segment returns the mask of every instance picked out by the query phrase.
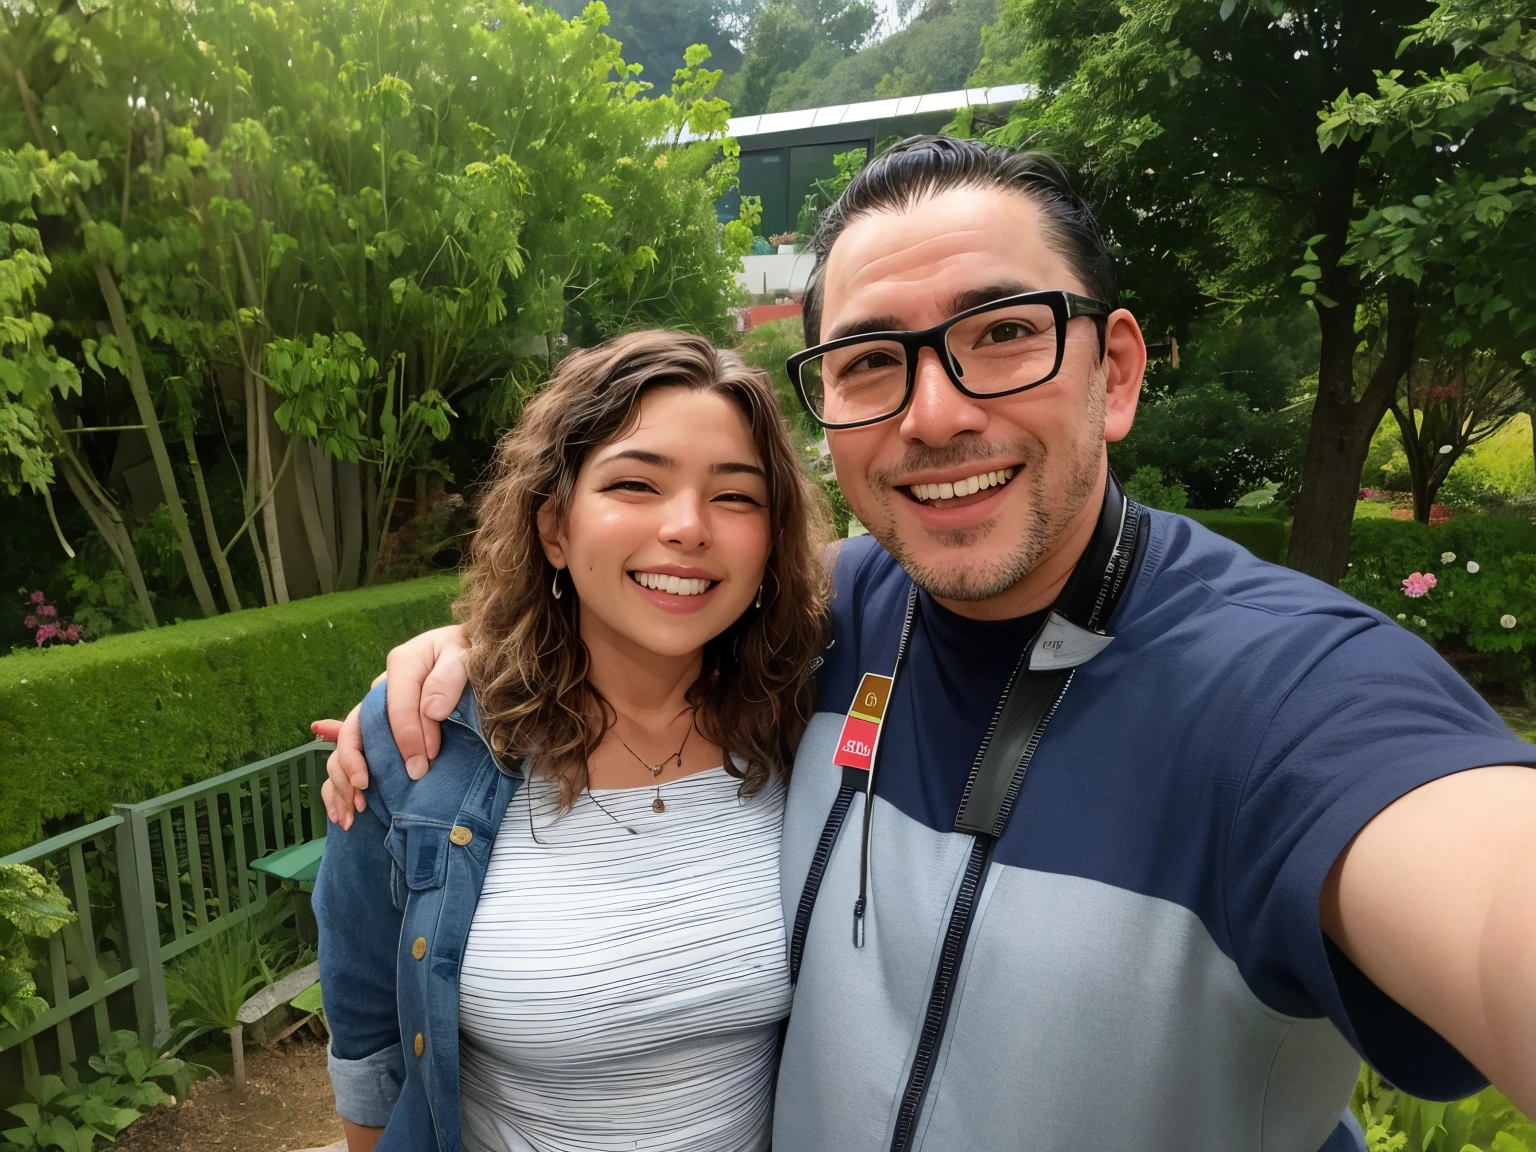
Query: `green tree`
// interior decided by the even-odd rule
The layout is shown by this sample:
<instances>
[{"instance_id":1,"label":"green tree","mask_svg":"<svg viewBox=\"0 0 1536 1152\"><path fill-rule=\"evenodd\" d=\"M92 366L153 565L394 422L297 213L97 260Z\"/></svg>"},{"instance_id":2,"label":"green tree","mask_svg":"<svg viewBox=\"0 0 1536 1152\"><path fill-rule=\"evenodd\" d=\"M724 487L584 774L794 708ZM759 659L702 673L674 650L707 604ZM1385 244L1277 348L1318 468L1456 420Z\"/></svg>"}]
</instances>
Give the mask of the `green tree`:
<instances>
[{"instance_id":1,"label":"green tree","mask_svg":"<svg viewBox=\"0 0 1536 1152\"><path fill-rule=\"evenodd\" d=\"M1288 312L1275 317L1251 314L1228 323L1214 317L1194 327L1182 346L1179 367L1156 361L1149 372L1135 424L1128 439L1110 447L1110 460L1119 475L1127 478L1143 468L1155 468L1170 482L1182 486L1195 509L1224 509L1267 482L1275 485L1282 501L1294 498L1306 428L1306 397L1316 356L1316 342L1307 313Z\"/></svg>"},{"instance_id":2,"label":"green tree","mask_svg":"<svg viewBox=\"0 0 1536 1152\"><path fill-rule=\"evenodd\" d=\"M665 91L639 81L595 3L574 19L505 0L214 1L189 9L170 0L92 0L44 9L26 1L0 9L0 58L18 99L0 103L0 483L44 488L63 478L153 612L133 546L166 536L202 611L215 611L210 572L230 609L244 604L240 572L268 604L287 600L310 577L322 592L371 579L403 491L422 496L431 477L452 475L442 447L455 435L482 440L510 420L564 350L641 324L680 325L724 339L740 226L722 235L712 205L735 181L736 160L707 47L689 47ZM138 524L106 472L123 428L147 437L164 507ZM181 493L194 496L201 546Z\"/></svg>"},{"instance_id":3,"label":"green tree","mask_svg":"<svg viewBox=\"0 0 1536 1152\"><path fill-rule=\"evenodd\" d=\"M746 41L746 50L742 65L738 112L752 114L769 110L779 82L815 56L818 60L817 71L823 75L836 61L859 49L874 29L879 13L870 0L773 0L755 14Z\"/></svg>"},{"instance_id":4,"label":"green tree","mask_svg":"<svg viewBox=\"0 0 1536 1152\"><path fill-rule=\"evenodd\" d=\"M740 67L742 55L732 40L750 23L751 12L741 5L725 6L714 0L608 0L606 6L610 21L606 33L621 43L625 62L642 65L641 79L654 85L654 93L665 94L675 70L684 66L684 52L694 44L706 44L715 62L727 73ZM580 16L590 0L562 0L552 5L566 20Z\"/></svg>"},{"instance_id":5,"label":"green tree","mask_svg":"<svg viewBox=\"0 0 1536 1152\"><path fill-rule=\"evenodd\" d=\"M1390 410L1397 424L1407 461L1415 518L1428 525L1431 507L1455 464L1472 448L1495 434L1527 406L1528 377L1524 366L1512 367L1487 352L1420 360L1405 375Z\"/></svg>"},{"instance_id":6,"label":"green tree","mask_svg":"<svg viewBox=\"0 0 1536 1152\"><path fill-rule=\"evenodd\" d=\"M1536 8L1526 0L1444 0L1406 37L1402 65L1428 57L1442 62L1440 68L1401 66L1375 70L1374 81L1344 91L1325 108L1317 139L1326 151L1365 147L1372 156L1403 157L1418 168L1418 178L1396 182L1396 196L1353 221L1347 257L1375 275L1399 275L1419 285L1442 280L1456 285L1448 303L1436 316L1441 340L1449 348L1492 347L1508 359L1536 360L1536 177L1529 165L1536 134Z\"/></svg>"},{"instance_id":7,"label":"green tree","mask_svg":"<svg viewBox=\"0 0 1536 1152\"><path fill-rule=\"evenodd\" d=\"M1369 0L1335 0L1301 5L1275 0L1136 0L1083 4L1046 0L1004 0L998 25L989 31L979 78L1035 81L1043 95L1020 107L994 138L1056 150L1077 167L1123 261L1129 298L1154 330L1169 325L1182 332L1206 306L1265 307L1300 290L1314 305L1318 330L1317 389L1295 508L1290 564L1334 583L1345 573L1356 488L1370 440L1412 359L1420 314L1442 307L1443 286L1416 281L1400 267L1365 265L1351 243L1352 228L1378 210L1400 202L1408 187L1455 171L1454 153L1428 155L1405 148L1370 149L1363 138L1318 150L1318 112L1341 92L1370 85L1377 70L1399 66L1428 70L1450 59L1449 48L1406 39L1411 14L1401 5Z\"/></svg>"},{"instance_id":8,"label":"green tree","mask_svg":"<svg viewBox=\"0 0 1536 1152\"><path fill-rule=\"evenodd\" d=\"M849 55L834 53L808 59L777 81L771 95L770 111L821 106L963 88L982 57L981 31L996 16L997 0L929 0L907 26Z\"/></svg>"}]
</instances>

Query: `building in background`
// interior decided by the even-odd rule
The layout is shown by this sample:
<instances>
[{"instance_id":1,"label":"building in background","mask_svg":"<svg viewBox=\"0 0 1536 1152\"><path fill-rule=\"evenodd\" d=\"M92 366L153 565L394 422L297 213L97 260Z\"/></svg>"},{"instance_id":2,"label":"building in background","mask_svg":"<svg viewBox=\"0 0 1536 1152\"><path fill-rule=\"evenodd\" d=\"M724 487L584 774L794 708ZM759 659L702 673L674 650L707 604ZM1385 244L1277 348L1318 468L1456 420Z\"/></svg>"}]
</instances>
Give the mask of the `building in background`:
<instances>
[{"instance_id":1,"label":"building in background","mask_svg":"<svg viewBox=\"0 0 1536 1152\"><path fill-rule=\"evenodd\" d=\"M760 233L765 236L794 231L802 203L817 181L834 176L833 156L860 147L872 156L881 141L940 130L960 110L969 107L1002 112L1033 93L1033 86L1023 84L945 92L735 118L729 121L729 132L740 144L740 189L723 198L719 205L722 220L736 218L741 195L761 197L763 215Z\"/></svg>"},{"instance_id":2,"label":"building in background","mask_svg":"<svg viewBox=\"0 0 1536 1152\"><path fill-rule=\"evenodd\" d=\"M872 156L883 141L939 130L964 108L984 109L997 116L1034 93L1033 85L1018 85L969 89L733 118L727 131L740 143L740 187L721 199L717 209L722 222L738 217L742 195L759 197L763 208L759 234L766 237L795 232L802 205L816 183L836 175L833 157L860 147ZM803 291L811 260L807 254L776 253L746 257L739 282L756 296L797 296Z\"/></svg>"}]
</instances>

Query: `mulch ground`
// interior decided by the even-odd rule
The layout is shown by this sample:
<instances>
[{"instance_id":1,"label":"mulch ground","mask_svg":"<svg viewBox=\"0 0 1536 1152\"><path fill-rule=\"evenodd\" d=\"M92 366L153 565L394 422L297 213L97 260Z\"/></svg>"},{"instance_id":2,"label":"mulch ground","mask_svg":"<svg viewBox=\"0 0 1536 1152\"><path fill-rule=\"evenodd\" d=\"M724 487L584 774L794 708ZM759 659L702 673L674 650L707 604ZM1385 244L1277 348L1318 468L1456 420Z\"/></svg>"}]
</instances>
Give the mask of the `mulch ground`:
<instances>
[{"instance_id":1,"label":"mulch ground","mask_svg":"<svg viewBox=\"0 0 1536 1152\"><path fill-rule=\"evenodd\" d=\"M285 1152L329 1146L343 1137L327 1074L325 1043L301 1033L269 1049L255 1048L246 1053L247 1088L243 1096L237 1094L230 1076L208 1078L193 1085L188 1098L175 1107L152 1111L126 1131L113 1148L119 1152Z\"/></svg>"}]
</instances>

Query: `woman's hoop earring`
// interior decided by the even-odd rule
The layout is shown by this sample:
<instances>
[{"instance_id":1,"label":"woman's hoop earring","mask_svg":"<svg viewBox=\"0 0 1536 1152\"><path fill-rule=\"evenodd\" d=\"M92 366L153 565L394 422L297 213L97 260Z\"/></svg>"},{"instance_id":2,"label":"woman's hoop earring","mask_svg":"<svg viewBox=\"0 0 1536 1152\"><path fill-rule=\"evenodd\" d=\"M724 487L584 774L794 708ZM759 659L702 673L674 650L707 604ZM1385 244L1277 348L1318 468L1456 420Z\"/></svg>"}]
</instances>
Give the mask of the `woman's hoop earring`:
<instances>
[{"instance_id":1,"label":"woman's hoop earring","mask_svg":"<svg viewBox=\"0 0 1536 1152\"><path fill-rule=\"evenodd\" d=\"M763 586L760 582L760 585L754 606L759 609L762 607L762 602Z\"/></svg>"},{"instance_id":2,"label":"woman's hoop earring","mask_svg":"<svg viewBox=\"0 0 1536 1152\"><path fill-rule=\"evenodd\" d=\"M556 569L551 587L551 593L554 600L559 600L563 594L562 590L559 586L559 570Z\"/></svg>"}]
</instances>

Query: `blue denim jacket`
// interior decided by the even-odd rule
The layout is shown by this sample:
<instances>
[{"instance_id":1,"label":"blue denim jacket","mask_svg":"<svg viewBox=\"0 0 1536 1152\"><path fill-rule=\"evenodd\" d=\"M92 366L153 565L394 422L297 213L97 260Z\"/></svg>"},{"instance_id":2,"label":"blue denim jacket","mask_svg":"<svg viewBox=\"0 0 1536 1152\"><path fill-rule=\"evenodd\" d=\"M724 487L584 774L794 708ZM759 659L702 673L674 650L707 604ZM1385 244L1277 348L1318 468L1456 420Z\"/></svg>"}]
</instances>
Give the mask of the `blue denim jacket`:
<instances>
[{"instance_id":1,"label":"blue denim jacket","mask_svg":"<svg viewBox=\"0 0 1536 1152\"><path fill-rule=\"evenodd\" d=\"M411 782L389 730L382 684L366 697L361 713L364 747L370 770L368 805L349 832L331 831L312 900L319 927L319 958L324 1004L331 1033L330 1070L339 1115L357 1124L386 1129L377 1152L456 1152L460 1151L459 1004L460 964L495 836L522 777L501 768L481 735L470 690L442 726L441 750L424 780Z\"/></svg>"}]
</instances>

